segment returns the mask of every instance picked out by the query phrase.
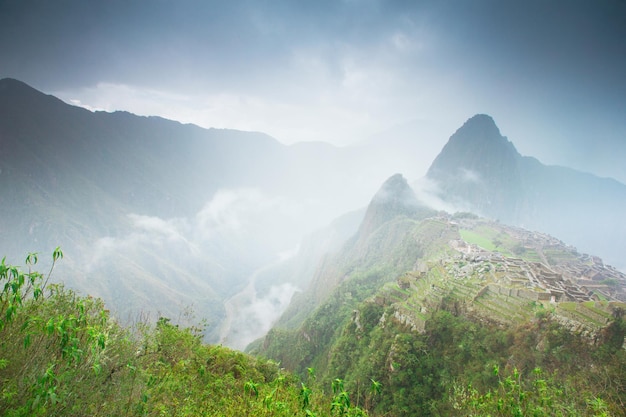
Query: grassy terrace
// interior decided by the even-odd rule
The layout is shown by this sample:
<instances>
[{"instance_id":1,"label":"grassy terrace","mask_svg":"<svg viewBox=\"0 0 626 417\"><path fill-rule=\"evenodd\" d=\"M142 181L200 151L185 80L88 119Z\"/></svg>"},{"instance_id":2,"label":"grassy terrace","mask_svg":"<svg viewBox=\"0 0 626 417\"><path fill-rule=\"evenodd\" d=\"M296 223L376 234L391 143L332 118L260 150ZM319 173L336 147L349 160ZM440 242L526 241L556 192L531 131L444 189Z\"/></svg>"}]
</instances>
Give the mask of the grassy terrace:
<instances>
[{"instance_id":1,"label":"grassy terrace","mask_svg":"<svg viewBox=\"0 0 626 417\"><path fill-rule=\"evenodd\" d=\"M478 232L474 230L461 229L460 232L461 237L468 243L476 245L486 250L491 251L497 251L497 248L490 237L486 236L484 233Z\"/></svg>"},{"instance_id":2,"label":"grassy terrace","mask_svg":"<svg viewBox=\"0 0 626 417\"><path fill-rule=\"evenodd\" d=\"M513 256L512 249L519 242L503 231L485 224L479 225L473 229L461 229L460 233L462 237L466 242L480 246L482 248L487 250L501 253L506 256Z\"/></svg>"},{"instance_id":3,"label":"grassy terrace","mask_svg":"<svg viewBox=\"0 0 626 417\"><path fill-rule=\"evenodd\" d=\"M565 312L570 316L584 323L589 324L595 327L602 327L605 323L605 319L610 317L610 313L602 310L593 306L593 302L584 303L568 302L562 302L558 304L557 311Z\"/></svg>"},{"instance_id":4,"label":"grassy terrace","mask_svg":"<svg viewBox=\"0 0 626 417\"><path fill-rule=\"evenodd\" d=\"M489 291L474 301L474 304L481 308L491 315L491 318L499 319L509 322L522 321L527 320L532 317L534 313L526 301L515 297L508 297L504 295L495 293Z\"/></svg>"},{"instance_id":5,"label":"grassy terrace","mask_svg":"<svg viewBox=\"0 0 626 417\"><path fill-rule=\"evenodd\" d=\"M571 251L552 248L544 249L544 254L550 263L561 263L576 262L580 259Z\"/></svg>"}]
</instances>

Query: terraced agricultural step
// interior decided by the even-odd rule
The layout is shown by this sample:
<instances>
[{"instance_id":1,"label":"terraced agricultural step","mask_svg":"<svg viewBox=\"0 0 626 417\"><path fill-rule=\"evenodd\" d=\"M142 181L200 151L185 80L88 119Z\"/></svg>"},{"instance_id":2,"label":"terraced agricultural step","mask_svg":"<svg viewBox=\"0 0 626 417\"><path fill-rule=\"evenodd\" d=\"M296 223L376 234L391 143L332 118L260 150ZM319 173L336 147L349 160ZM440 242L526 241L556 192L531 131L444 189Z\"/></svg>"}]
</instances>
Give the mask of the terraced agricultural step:
<instances>
[{"instance_id":1,"label":"terraced agricultural step","mask_svg":"<svg viewBox=\"0 0 626 417\"><path fill-rule=\"evenodd\" d=\"M510 317L508 317L492 305L490 304L484 304L479 300L475 300L473 303L474 306L487 317L490 319L502 322L505 322L509 323L513 321Z\"/></svg>"},{"instance_id":2,"label":"terraced agricultural step","mask_svg":"<svg viewBox=\"0 0 626 417\"><path fill-rule=\"evenodd\" d=\"M498 294L488 292L474 300L474 302L489 309L489 310L498 314L499 316L508 321L520 321L525 320L532 316L532 313L528 311L528 307L516 303L509 297Z\"/></svg>"}]
</instances>

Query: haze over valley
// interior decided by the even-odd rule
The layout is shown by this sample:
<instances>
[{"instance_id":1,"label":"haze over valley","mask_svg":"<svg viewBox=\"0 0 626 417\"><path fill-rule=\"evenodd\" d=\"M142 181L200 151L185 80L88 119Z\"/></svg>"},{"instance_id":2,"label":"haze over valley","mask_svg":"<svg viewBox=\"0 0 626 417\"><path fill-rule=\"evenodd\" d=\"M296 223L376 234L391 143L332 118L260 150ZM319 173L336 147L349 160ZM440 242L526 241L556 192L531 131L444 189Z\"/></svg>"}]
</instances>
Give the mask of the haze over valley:
<instances>
[{"instance_id":1,"label":"haze over valley","mask_svg":"<svg viewBox=\"0 0 626 417\"><path fill-rule=\"evenodd\" d=\"M0 414L137 415L176 414L182 397L190 415L212 412L227 415L276 415L322 415L321 399L332 396L332 412L348 415L492 415L503 386L514 380L528 393L506 404L540 415L546 404L532 394L542 380L553 405L585 415L618 415L625 403L626 260L626 4L622 1L501 2L345 0L305 4L283 1L264 4L243 1L121 2L0 1L0 260L0 362ZM245 398L227 406L206 404L217 381ZM70 384L94 379L111 399L97 404ZM179 375L190 390L180 393L165 375ZM309 387L322 390L311 403Z\"/></svg>"},{"instance_id":2,"label":"haze over valley","mask_svg":"<svg viewBox=\"0 0 626 417\"><path fill-rule=\"evenodd\" d=\"M12 197L3 201L2 233L9 238L4 254L17 263L29 252L49 253L59 245L67 255L55 274L69 286L105 299L121 320L130 322L144 316L155 318L160 315L183 320L183 311L193 310L196 317L208 320L207 340L242 348L264 333L285 309L294 293L305 290L318 260L357 233L362 213L347 214L347 220L331 222L344 214L365 207L380 185L400 167L394 153L413 154L412 146L388 151L376 143L338 148L321 142L284 145L264 134L200 128L154 117L140 117L125 113L92 112L63 103L16 80L0 80L3 152L11 156L2 163L2 182ZM620 268L626 225L621 214L626 206L626 185L564 168L546 167L533 158L519 156L512 143L501 135L491 116L475 115L457 130L423 178L413 178L420 201L438 210L472 212L507 223L566 237L565 241ZM280 271L291 263L302 263L290 273Z\"/></svg>"}]
</instances>

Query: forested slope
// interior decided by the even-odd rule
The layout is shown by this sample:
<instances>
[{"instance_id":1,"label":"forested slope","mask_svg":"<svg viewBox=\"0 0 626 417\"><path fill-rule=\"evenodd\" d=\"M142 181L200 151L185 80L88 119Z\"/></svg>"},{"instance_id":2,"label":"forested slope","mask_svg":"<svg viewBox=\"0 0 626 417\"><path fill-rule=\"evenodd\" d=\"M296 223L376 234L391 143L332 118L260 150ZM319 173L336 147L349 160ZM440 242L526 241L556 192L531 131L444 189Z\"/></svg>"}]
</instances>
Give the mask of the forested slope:
<instances>
[{"instance_id":1,"label":"forested slope","mask_svg":"<svg viewBox=\"0 0 626 417\"><path fill-rule=\"evenodd\" d=\"M622 415L626 401L626 361L624 311L624 274L550 236L496 223L463 212L456 215L436 213L432 216L404 212L392 204L386 212L375 197L364 219L372 221L371 211L390 213L374 227L363 225L354 240L313 280L313 286L322 284L328 296L318 303L298 328L277 325L264 339L250 346L250 351L281 362L286 368L304 376L312 366L327 385L335 377L343 378L359 402L375 415ZM368 386L373 380L385 387L380 397L368 398ZM314 288L300 297L316 300L319 289Z\"/></svg>"}]
</instances>

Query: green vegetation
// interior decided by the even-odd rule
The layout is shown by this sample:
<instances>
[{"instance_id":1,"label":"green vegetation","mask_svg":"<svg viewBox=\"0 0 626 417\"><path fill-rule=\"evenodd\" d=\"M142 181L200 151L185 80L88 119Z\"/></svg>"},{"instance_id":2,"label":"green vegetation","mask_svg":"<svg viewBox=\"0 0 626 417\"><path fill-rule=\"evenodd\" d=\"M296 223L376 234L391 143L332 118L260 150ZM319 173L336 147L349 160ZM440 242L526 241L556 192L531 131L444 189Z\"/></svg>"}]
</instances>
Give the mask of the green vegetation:
<instances>
[{"instance_id":1,"label":"green vegetation","mask_svg":"<svg viewBox=\"0 0 626 417\"><path fill-rule=\"evenodd\" d=\"M571 332L552 319L557 310L536 302L519 302L509 307L514 318L507 327L468 311L468 299L477 298L489 309L491 296L478 278L450 279L443 265L434 262L427 271L396 275L396 265L375 264L367 268L353 270L297 330L273 329L255 349L270 360L202 343L202 328L176 326L168 318L124 328L110 317L101 300L79 295L59 285L49 283L50 276L8 265L3 260L0 265L0 415L6 416L248 416L535 416L619 416L626 405L626 351L623 347L626 330L622 309L605 302L561 303L561 310L606 323L593 339L582 333ZM38 262L34 253L25 260L30 269ZM60 249L53 253L53 265L63 257ZM400 244L399 253L415 251ZM514 314L513 308L527 313ZM508 314L506 309L493 314Z\"/></svg>"},{"instance_id":2,"label":"green vegetation","mask_svg":"<svg viewBox=\"0 0 626 417\"><path fill-rule=\"evenodd\" d=\"M397 218L389 221L351 247L346 247L338 263L314 284L336 282L325 287L327 297L315 307L299 327L275 328L250 351L277 361L303 378L311 367L316 368L316 378L326 388L339 376L353 395L351 401L375 416L548 416L621 416L626 400L626 351L623 347L626 330L621 315L622 303L578 302L553 304L542 298L546 293L522 286L525 268L544 257L540 240L490 223L459 218L467 228L458 228L443 219L428 219L419 221ZM506 257L523 258L512 263L498 256L466 257L451 249L450 243L460 238ZM568 250L555 244L548 253L557 262L569 262L573 259ZM380 395L371 396L371 381L381 388ZM522 239L529 239L525 247Z\"/></svg>"},{"instance_id":3,"label":"green vegetation","mask_svg":"<svg viewBox=\"0 0 626 417\"><path fill-rule=\"evenodd\" d=\"M326 393L313 377L305 386L294 376L281 370L277 363L257 358L219 346L202 344L199 328L180 328L163 317L153 326L141 322L132 328L124 328L111 319L101 300L88 297L82 297L60 285L47 284L50 274L45 276L37 272L24 272L15 266L7 265L4 258L0 264L0 405L0 415L5 416L234 416L366 416L366 412L351 401L351 394L343 388L343 382ZM36 264L37 256L33 254L26 259L29 266ZM55 250L54 263L62 257L62 251Z\"/></svg>"},{"instance_id":4,"label":"green vegetation","mask_svg":"<svg viewBox=\"0 0 626 417\"><path fill-rule=\"evenodd\" d=\"M356 288L366 275L376 282L374 269L354 281L350 278L296 331L272 329L259 351L304 376L307 364L315 364L318 379L327 387L337 375L346 380L346 387L357 396L352 401L364 406L371 415L412 416L458 415L529 416L537 415L600 416L621 415L626 399L626 352L622 347L626 327L617 309L608 326L593 341L580 334L573 333L552 320L553 311L536 302L521 301L510 308L515 318L507 328L484 318L489 316L467 314L466 301L460 288L447 282L441 267L433 267L428 274L402 275L397 282L382 285L368 296L343 297L348 288ZM383 387L381 395L372 398L367 388L371 380ZM497 315L505 314L508 310L491 312ZM596 306L579 304L586 310ZM502 373L494 373L493 369L502 369Z\"/></svg>"},{"instance_id":5,"label":"green vegetation","mask_svg":"<svg viewBox=\"0 0 626 417\"><path fill-rule=\"evenodd\" d=\"M454 299L430 317L424 333L416 333L401 323L390 319L392 311L372 302L364 303L359 311L359 325L354 321L350 321L328 351L319 357L329 357L327 369L344 377L351 391L361 393L357 400L361 404L368 404L371 415L480 415L523 416L563 415L573 416L620 415L626 397L624 389L626 385L626 356L623 349L607 335L600 345L600 349L548 320L504 330L498 327L481 324L460 315L456 316L447 310L454 310ZM372 400L364 388L369 380L378 381L384 388L382 395ZM508 377L502 378L492 372L493 367L505 369ZM545 369L545 377L538 374L537 369ZM322 379L330 378L329 373L318 375ZM383 316L388 317L384 325L379 324Z\"/></svg>"},{"instance_id":6,"label":"green vegetation","mask_svg":"<svg viewBox=\"0 0 626 417\"><path fill-rule=\"evenodd\" d=\"M598 397L587 400L584 411L580 410L576 400L577 392L568 386L562 386L554 376L544 375L542 368L535 368L527 381L515 367L505 378L500 377L499 367L494 364L493 373L499 378L497 387L483 395L471 386L467 387L457 387L454 396L456 409L470 409L470 415L507 416L534 416L538 417L549 416L578 416L587 415L597 417L605 417L611 415L606 402Z\"/></svg>"},{"instance_id":7,"label":"green vegetation","mask_svg":"<svg viewBox=\"0 0 626 417\"><path fill-rule=\"evenodd\" d=\"M483 233L479 233L475 231L462 229L460 232L462 238L468 243L477 245L481 247L486 250L492 251L496 251L497 247L493 240L488 237L486 237Z\"/></svg>"}]
</instances>

